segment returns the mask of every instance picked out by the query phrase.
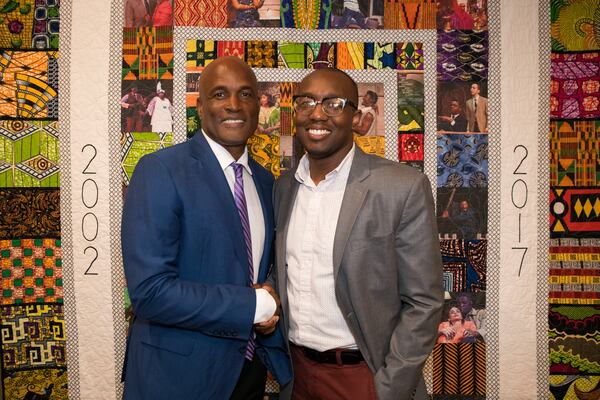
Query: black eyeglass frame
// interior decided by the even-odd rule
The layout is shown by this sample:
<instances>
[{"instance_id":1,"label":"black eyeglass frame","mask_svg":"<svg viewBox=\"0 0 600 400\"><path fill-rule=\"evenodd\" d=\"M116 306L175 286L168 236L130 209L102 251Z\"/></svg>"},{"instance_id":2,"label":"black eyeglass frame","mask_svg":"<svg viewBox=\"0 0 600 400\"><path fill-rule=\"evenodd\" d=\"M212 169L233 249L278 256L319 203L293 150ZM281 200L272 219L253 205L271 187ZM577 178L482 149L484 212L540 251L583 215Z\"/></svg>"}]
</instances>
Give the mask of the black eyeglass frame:
<instances>
[{"instance_id":1,"label":"black eyeglass frame","mask_svg":"<svg viewBox=\"0 0 600 400\"><path fill-rule=\"evenodd\" d=\"M356 109L358 109L357 105L349 99L337 96L328 97L318 100L311 96L305 95L293 95L292 100L293 109L297 112L303 112L297 110L296 103L297 98L306 98L310 99L315 102L315 106L308 110L304 112L313 112L317 105L321 104L322 105L325 101L329 100L334 99L342 100L342 104L341 113L332 115L326 112L324 108L322 108L324 113L329 116L337 116L342 114L346 107L346 105L349 105Z\"/></svg>"}]
</instances>

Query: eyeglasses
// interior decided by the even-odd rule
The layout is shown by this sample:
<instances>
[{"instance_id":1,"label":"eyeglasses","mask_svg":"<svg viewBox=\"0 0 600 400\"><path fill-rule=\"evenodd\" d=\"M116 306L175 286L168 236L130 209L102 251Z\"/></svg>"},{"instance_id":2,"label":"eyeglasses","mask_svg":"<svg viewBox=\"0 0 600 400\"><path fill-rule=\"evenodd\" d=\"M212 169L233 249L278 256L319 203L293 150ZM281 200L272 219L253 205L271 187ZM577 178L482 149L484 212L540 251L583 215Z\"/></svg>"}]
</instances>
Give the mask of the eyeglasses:
<instances>
[{"instance_id":1,"label":"eyeglasses","mask_svg":"<svg viewBox=\"0 0 600 400\"><path fill-rule=\"evenodd\" d=\"M357 109L357 106L351 101L345 98L337 97L327 97L319 101L312 97L301 95L299 96L293 96L293 107L296 112L303 114L309 114L313 112L318 104L321 104L323 112L330 117L334 117L342 114L347 104Z\"/></svg>"}]
</instances>

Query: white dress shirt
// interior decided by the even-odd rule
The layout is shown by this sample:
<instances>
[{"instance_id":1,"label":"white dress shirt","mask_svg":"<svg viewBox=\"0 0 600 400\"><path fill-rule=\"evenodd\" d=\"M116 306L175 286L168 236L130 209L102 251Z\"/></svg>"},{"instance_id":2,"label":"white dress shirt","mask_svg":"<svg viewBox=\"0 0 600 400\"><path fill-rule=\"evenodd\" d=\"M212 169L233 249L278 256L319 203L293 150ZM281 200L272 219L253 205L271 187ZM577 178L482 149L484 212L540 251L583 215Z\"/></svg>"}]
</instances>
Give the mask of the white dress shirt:
<instances>
[{"instance_id":1,"label":"white dress shirt","mask_svg":"<svg viewBox=\"0 0 600 400\"><path fill-rule=\"evenodd\" d=\"M235 180L235 172L231 164L235 162L243 166L243 181L249 220L252 249L253 273L254 271L253 283L257 283L258 272L263 252L265 237L265 226L264 217L261 204L248 162L248 152L246 148L238 160L235 160L231 154L222 146L209 137L204 131L202 131L209 145L217 159L223 171L233 196ZM276 309L276 305L274 300L270 294L264 289L256 289L256 308L255 312L254 323L266 321L272 317Z\"/></svg>"},{"instance_id":2,"label":"white dress shirt","mask_svg":"<svg viewBox=\"0 0 600 400\"><path fill-rule=\"evenodd\" d=\"M319 184L315 185L310 176L308 159L306 154L300 161L295 177L300 183L290 218L286 244L287 286L290 319L289 338L293 343L319 351L323 351L335 348L357 348L355 340L346 323L337 303L335 295L333 268L333 245L339 215L349 173L355 150L354 145L336 169L327 174Z\"/></svg>"}]
</instances>

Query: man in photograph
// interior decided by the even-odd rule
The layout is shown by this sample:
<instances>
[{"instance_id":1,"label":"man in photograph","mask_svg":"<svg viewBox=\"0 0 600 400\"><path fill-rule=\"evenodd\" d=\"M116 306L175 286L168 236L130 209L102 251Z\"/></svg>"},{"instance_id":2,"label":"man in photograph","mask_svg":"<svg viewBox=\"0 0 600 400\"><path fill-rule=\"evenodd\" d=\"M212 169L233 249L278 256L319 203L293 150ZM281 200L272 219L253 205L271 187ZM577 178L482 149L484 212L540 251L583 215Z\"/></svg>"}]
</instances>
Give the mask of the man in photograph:
<instances>
[{"instance_id":1,"label":"man in photograph","mask_svg":"<svg viewBox=\"0 0 600 400\"><path fill-rule=\"evenodd\" d=\"M427 398L421 370L435 342L443 304L442 270L430 182L425 175L413 168L365 153L353 143L352 122L357 112L358 92L356 83L343 71L335 69L317 69L302 80L293 99L296 135L306 152L296 167L280 177L275 187L276 245L276 269L269 281L277 286L283 310L283 323L290 346L294 370L293 399L337 400L341 399L386 400Z\"/></svg>"},{"instance_id":2,"label":"man in photograph","mask_svg":"<svg viewBox=\"0 0 600 400\"><path fill-rule=\"evenodd\" d=\"M467 120L463 114L458 100L452 99L449 104L449 115L442 115L438 117L440 121L438 124L438 130L442 131L455 132L467 132Z\"/></svg>"},{"instance_id":3,"label":"man in photograph","mask_svg":"<svg viewBox=\"0 0 600 400\"><path fill-rule=\"evenodd\" d=\"M470 90L471 98L466 103L466 115L468 123L467 128L467 132L487 132L488 110L488 105L487 98L480 95L480 85L477 83L471 83Z\"/></svg>"}]
</instances>

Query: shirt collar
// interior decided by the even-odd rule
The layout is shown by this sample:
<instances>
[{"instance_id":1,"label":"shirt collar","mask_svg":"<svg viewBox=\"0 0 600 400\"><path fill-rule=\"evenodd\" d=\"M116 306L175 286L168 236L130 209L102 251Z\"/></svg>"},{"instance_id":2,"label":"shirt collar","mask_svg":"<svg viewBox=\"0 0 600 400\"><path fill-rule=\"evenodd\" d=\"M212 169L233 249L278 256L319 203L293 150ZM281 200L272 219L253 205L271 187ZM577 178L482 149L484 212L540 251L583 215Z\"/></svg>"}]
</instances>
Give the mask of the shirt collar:
<instances>
[{"instance_id":1,"label":"shirt collar","mask_svg":"<svg viewBox=\"0 0 600 400\"><path fill-rule=\"evenodd\" d=\"M235 160L233 156L221 145L215 141L211 138L202 130L202 133L207 141L210 147L217 159L222 170L224 170L228 167L234 162L242 165L247 172L252 176L252 171L249 166L248 153L247 147L245 148L243 153L238 160Z\"/></svg>"},{"instance_id":2,"label":"shirt collar","mask_svg":"<svg viewBox=\"0 0 600 400\"><path fill-rule=\"evenodd\" d=\"M336 168L331 171L325 176L325 180L343 172L349 171L353 158L355 151L355 144L353 143L352 147L348 153ZM312 180L310 177L309 162L308 155L304 154L299 163L297 170L295 174L295 178L301 183L307 183L306 181L310 179L310 183Z\"/></svg>"}]
</instances>

